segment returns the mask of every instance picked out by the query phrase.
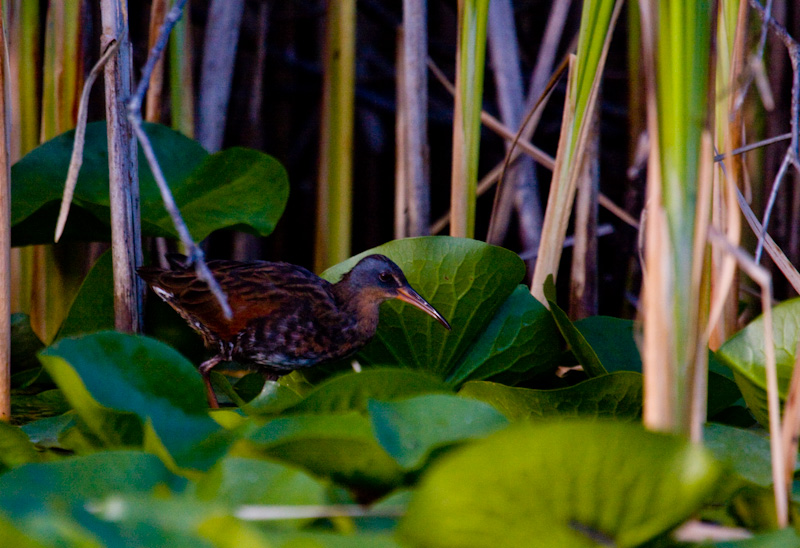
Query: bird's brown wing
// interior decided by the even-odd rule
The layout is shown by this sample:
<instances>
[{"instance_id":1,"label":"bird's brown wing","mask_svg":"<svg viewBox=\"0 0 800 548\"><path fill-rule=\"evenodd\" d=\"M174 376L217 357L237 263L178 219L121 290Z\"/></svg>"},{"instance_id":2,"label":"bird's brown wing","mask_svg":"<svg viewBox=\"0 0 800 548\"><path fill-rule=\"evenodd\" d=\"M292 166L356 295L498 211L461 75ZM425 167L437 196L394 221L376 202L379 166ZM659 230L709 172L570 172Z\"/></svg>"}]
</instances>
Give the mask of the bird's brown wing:
<instances>
[{"instance_id":1,"label":"bird's brown wing","mask_svg":"<svg viewBox=\"0 0 800 548\"><path fill-rule=\"evenodd\" d=\"M310 299L331 302L330 284L301 267L285 263L261 262L209 261L208 265L227 297L233 313L232 320L225 319L218 303L205 282L198 280L193 268L177 268L170 270L148 267L139 269L140 276L167 302L208 339L204 329L210 330L218 339L231 340L254 319L270 316L292 307L297 299Z\"/></svg>"}]
</instances>

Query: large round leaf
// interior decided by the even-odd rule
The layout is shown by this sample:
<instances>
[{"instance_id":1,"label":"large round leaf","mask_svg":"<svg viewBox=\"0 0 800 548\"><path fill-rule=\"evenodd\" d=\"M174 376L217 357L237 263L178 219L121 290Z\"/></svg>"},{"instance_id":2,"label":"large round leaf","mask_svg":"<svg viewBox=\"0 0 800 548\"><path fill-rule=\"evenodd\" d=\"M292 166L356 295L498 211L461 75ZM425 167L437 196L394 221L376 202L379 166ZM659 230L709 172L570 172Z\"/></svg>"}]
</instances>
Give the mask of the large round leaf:
<instances>
[{"instance_id":1,"label":"large round leaf","mask_svg":"<svg viewBox=\"0 0 800 548\"><path fill-rule=\"evenodd\" d=\"M209 156L179 185L173 190L175 200L192 235L198 241L206 238L212 231L224 228L234 228L263 236L269 235L273 231L285 208L289 192L288 176L282 165L274 158L256 150L236 147ZM159 196L155 202L142 202L142 216L156 224L167 234L177 236L171 219L167 214Z\"/></svg>"},{"instance_id":2,"label":"large round leaf","mask_svg":"<svg viewBox=\"0 0 800 548\"><path fill-rule=\"evenodd\" d=\"M304 467L319 476L328 477L340 483L368 492L382 493L400 484L404 474L400 467L378 443L373 434L369 419L356 412L333 415L296 415L274 419L247 435L246 440L253 449L266 456Z\"/></svg>"},{"instance_id":3,"label":"large round leaf","mask_svg":"<svg viewBox=\"0 0 800 548\"><path fill-rule=\"evenodd\" d=\"M604 316L592 316L574 322L574 326L599 359L604 369L610 372L617 371L642 371L642 365L640 354L634 338L634 322L630 320Z\"/></svg>"},{"instance_id":4,"label":"large round leaf","mask_svg":"<svg viewBox=\"0 0 800 548\"><path fill-rule=\"evenodd\" d=\"M369 399L389 400L426 393L441 392L449 392L448 387L439 380L423 372L396 368L374 368L358 373L346 373L335 377L320 384L307 394L303 400L289 410L293 412L308 413L328 413L352 411L366 412Z\"/></svg>"},{"instance_id":5,"label":"large round leaf","mask_svg":"<svg viewBox=\"0 0 800 548\"><path fill-rule=\"evenodd\" d=\"M75 131L71 130L54 138L33 150L12 166L12 238L14 246L52 242L56 219L70 160ZM73 206L65 231L65 238L73 237L85 240L107 239L109 233L107 229L109 214L107 135L105 121L87 124L83 161L73 200ZM186 179L207 155L204 149L196 142L164 126L145 123L145 129L152 142L164 174L170 185L177 185ZM140 197L142 204L155 203L161 198L144 156L139 154ZM142 208L143 225L153 227L148 222L147 207Z\"/></svg>"},{"instance_id":6,"label":"large round leaf","mask_svg":"<svg viewBox=\"0 0 800 548\"><path fill-rule=\"evenodd\" d=\"M730 339L717 351L716 356L724 363L733 370L735 379L749 408L760 423L768 429L769 424L766 400L766 381L764 339L764 321L762 314ZM794 365L797 342L800 338L800 297L783 303L772 309L773 329L773 341L775 353L780 397L785 398Z\"/></svg>"},{"instance_id":7,"label":"large round leaf","mask_svg":"<svg viewBox=\"0 0 800 548\"><path fill-rule=\"evenodd\" d=\"M448 383L457 385L467 380L481 380L499 375L516 379L530 377L553 369L561 356L561 339L551 313L532 295L526 286L520 284L501 306L485 330L481 333L456 367L447 378Z\"/></svg>"},{"instance_id":8,"label":"large round leaf","mask_svg":"<svg viewBox=\"0 0 800 548\"><path fill-rule=\"evenodd\" d=\"M328 484L312 477L304 471L283 464L257 459L229 457L223 459L193 486L194 493L199 500L221 504L234 511L241 505L324 505L327 501ZM291 520L280 524L289 528L297 528L307 523L307 520Z\"/></svg>"},{"instance_id":9,"label":"large round leaf","mask_svg":"<svg viewBox=\"0 0 800 548\"><path fill-rule=\"evenodd\" d=\"M618 372L589 379L576 385L560 389L542 390L512 387L490 382L467 382L460 391L459 395L484 401L492 405L511 420L523 420L561 417L562 418L612 418L622 420L636 420L641 417L642 405L642 375L634 372Z\"/></svg>"},{"instance_id":10,"label":"large round leaf","mask_svg":"<svg viewBox=\"0 0 800 548\"><path fill-rule=\"evenodd\" d=\"M98 519L89 512L90 506L103 498L122 494L149 493L159 485L177 485L181 480L172 475L156 457L139 452L123 451L108 451L49 463L37 463L25 465L0 476L0 515L25 534L47 546L101 546L120 547L134 545L137 540L148 546L154 546L152 537L130 537L125 545L112 524ZM6 528L0 522L0 538L3 546L28 546L28 544L16 544L6 537Z\"/></svg>"},{"instance_id":11,"label":"large round leaf","mask_svg":"<svg viewBox=\"0 0 800 548\"><path fill-rule=\"evenodd\" d=\"M508 425L508 420L491 406L482 402L445 394L427 394L399 401L388 402L370 401L369 406L370 417L375 435L383 448L405 469L412 470L421 468L431 453L436 449L473 439L481 438Z\"/></svg>"},{"instance_id":12,"label":"large round leaf","mask_svg":"<svg viewBox=\"0 0 800 548\"><path fill-rule=\"evenodd\" d=\"M456 451L438 461L424 478L413 498L400 528L401 536L413 546L467 548L537 546L573 548L603 544L625 547L638 545L674 527L691 515L715 489L721 468L706 451L684 439L646 431L637 424L568 421L541 425L519 424Z\"/></svg>"},{"instance_id":13,"label":"large round leaf","mask_svg":"<svg viewBox=\"0 0 800 548\"><path fill-rule=\"evenodd\" d=\"M771 466L772 466L770 442L768 438L764 437L753 431L714 423L704 426L704 444L715 456L719 460L729 465L735 473L745 480L762 487L770 487L773 482Z\"/></svg>"},{"instance_id":14,"label":"large round leaf","mask_svg":"<svg viewBox=\"0 0 800 548\"><path fill-rule=\"evenodd\" d=\"M112 251L109 249L98 258L87 275L71 305L68 313L58 332L57 338L61 338L98 331L114 329L115 324L114 309Z\"/></svg>"},{"instance_id":15,"label":"large round leaf","mask_svg":"<svg viewBox=\"0 0 800 548\"><path fill-rule=\"evenodd\" d=\"M447 237L425 237L394 241L364 252L325 271L322 276L331 281L336 281L366 255L374 253L384 254L400 266L411 285L452 324L452 331L446 331L439 323L413 307L397 301L390 301L382 306L380 323L376 337L358 354L366 363L381 365L398 365L428 370L443 378L457 365L459 359L489 323L497 310L517 286L524 273L524 263L518 256L510 251L473 240Z\"/></svg>"},{"instance_id":16,"label":"large round leaf","mask_svg":"<svg viewBox=\"0 0 800 548\"><path fill-rule=\"evenodd\" d=\"M209 156L198 143L164 126L145 123L145 129L152 142L162 170L192 235L199 241L216 229L234 227L264 236L271 233L283 212L288 196L288 179L284 168L273 158L259 151L240 148L229 149ZM75 131L69 131L34 149L12 167L12 245L51 243L72 149ZM87 126L83 161L63 239L109 240L109 188L106 126L104 122L94 122ZM144 235L177 237L177 233L165 210L161 196L141 149L138 160L142 230Z\"/></svg>"},{"instance_id":17,"label":"large round leaf","mask_svg":"<svg viewBox=\"0 0 800 548\"><path fill-rule=\"evenodd\" d=\"M223 440L214 440L221 427L208 416L202 380L192 364L167 345L146 337L110 332L102 332L81 337L63 339L39 354L42 363L64 393L72 406L96 436L110 446L135 446L143 441L142 423L147 422L172 456L183 466L205 468L211 465L225 448ZM205 444L204 450L197 444Z\"/></svg>"}]
</instances>

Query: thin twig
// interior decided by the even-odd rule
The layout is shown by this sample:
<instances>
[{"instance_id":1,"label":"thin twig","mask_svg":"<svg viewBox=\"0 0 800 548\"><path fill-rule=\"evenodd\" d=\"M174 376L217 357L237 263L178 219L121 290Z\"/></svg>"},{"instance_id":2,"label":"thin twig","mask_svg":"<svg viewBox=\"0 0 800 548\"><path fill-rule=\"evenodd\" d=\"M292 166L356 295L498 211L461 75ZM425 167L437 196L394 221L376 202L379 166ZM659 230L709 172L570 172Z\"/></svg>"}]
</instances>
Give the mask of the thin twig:
<instances>
[{"instance_id":1,"label":"thin twig","mask_svg":"<svg viewBox=\"0 0 800 548\"><path fill-rule=\"evenodd\" d=\"M519 139L519 133L515 133L507 127L498 119L485 111L481 111L481 120L483 124L504 139L514 142L520 149L542 165L548 169L552 170L554 166L555 162L554 158L534 145L527 141ZM455 86L448 80L446 76L432 60L428 58L428 66L434 76L451 95L455 95ZM536 107L532 112L536 111L548 94L545 92Z\"/></svg>"},{"instance_id":2,"label":"thin twig","mask_svg":"<svg viewBox=\"0 0 800 548\"><path fill-rule=\"evenodd\" d=\"M730 157L738 155L757 149L779 142L791 139L793 133L786 133L781 135L780 135L743 146L726 153L722 153L715 155L714 160L715 162L719 162Z\"/></svg>"},{"instance_id":3,"label":"thin twig","mask_svg":"<svg viewBox=\"0 0 800 548\"><path fill-rule=\"evenodd\" d=\"M772 31L784 44L787 49L791 62L793 72L791 106L791 129L792 141L791 145L792 157L792 162L796 169L800 170L798 163L798 148L800 141L798 134L800 129L800 45L788 32L783 26L773 19L767 10L756 0L749 0L749 4L759 15Z\"/></svg>"},{"instance_id":4,"label":"thin twig","mask_svg":"<svg viewBox=\"0 0 800 548\"><path fill-rule=\"evenodd\" d=\"M753 534L746 529L742 528L729 527L698 521L689 521L677 529L672 536L677 540L681 542L693 543L716 542L727 542L752 538Z\"/></svg>"},{"instance_id":5,"label":"thin twig","mask_svg":"<svg viewBox=\"0 0 800 548\"><path fill-rule=\"evenodd\" d=\"M168 41L170 33L181 16L183 8L188 0L178 0L167 15L161 28L159 37L151 50L140 81L135 92L128 101L128 116L159 188L165 207L170 216L189 257L190 264L194 264L198 278L205 282L219 303L225 317L229 319L233 316L226 296L206 265L202 251L194 242L178 209L155 154L151 143L142 126L141 109L151 75Z\"/></svg>"},{"instance_id":6,"label":"thin twig","mask_svg":"<svg viewBox=\"0 0 800 548\"><path fill-rule=\"evenodd\" d=\"M96 79L103 70L110 57L115 54L128 29L123 32L123 37L111 41L101 57L92 69L84 84L79 106L72 153L55 232L54 241L58 242L62 235L67 220L83 158L88 112L88 103L91 90Z\"/></svg>"},{"instance_id":7,"label":"thin twig","mask_svg":"<svg viewBox=\"0 0 800 548\"><path fill-rule=\"evenodd\" d=\"M768 270L754 262L743 250L732 245L725 236L713 227L709 227L708 238L710 242L735 257L740 266L761 288L761 295L763 314L764 344L767 402L769 422L773 485L778 526L785 527L788 523L788 492L784 477L786 465L781 423L779 394L772 320L772 277Z\"/></svg>"},{"instance_id":8,"label":"thin twig","mask_svg":"<svg viewBox=\"0 0 800 548\"><path fill-rule=\"evenodd\" d=\"M768 205L765 212L762 231L760 235L757 256L758 260L766 233L767 226L777 191L789 165L793 166L800 175L800 154L799 150L800 140L800 45L788 32L785 28L772 18L771 14L772 0L768 0L766 8L762 6L757 0L750 0L749 4L759 15L763 21L762 34L759 44L758 55L763 55L763 49L766 38L767 27L784 43L789 55L793 72L791 104L791 143L787 151L780 169L776 175Z\"/></svg>"},{"instance_id":9,"label":"thin twig","mask_svg":"<svg viewBox=\"0 0 800 548\"><path fill-rule=\"evenodd\" d=\"M598 225L596 232L598 238L616 233L614 227L610 224L604 224ZM524 252L519 253L520 258L526 261L537 258L538 252L538 248L536 248L523 251ZM562 248L567 249L575 245L575 236L565 236Z\"/></svg>"},{"instance_id":10,"label":"thin twig","mask_svg":"<svg viewBox=\"0 0 800 548\"><path fill-rule=\"evenodd\" d=\"M784 409L784 420L782 433L785 453L785 468L783 480L788 492L791 486L797 460L798 446L798 436L800 436L800 340L795 348L795 358L788 392L786 398Z\"/></svg>"},{"instance_id":11,"label":"thin twig","mask_svg":"<svg viewBox=\"0 0 800 548\"><path fill-rule=\"evenodd\" d=\"M0 13L0 421L9 421L11 417L11 260L11 207L9 137L11 122L9 71L9 63L5 30L5 21Z\"/></svg>"},{"instance_id":12,"label":"thin twig","mask_svg":"<svg viewBox=\"0 0 800 548\"><path fill-rule=\"evenodd\" d=\"M371 508L358 505L245 505L239 507L236 512L236 517L248 521L264 521L294 519L315 519L339 517L399 517L405 514L403 507L385 507Z\"/></svg>"},{"instance_id":13,"label":"thin twig","mask_svg":"<svg viewBox=\"0 0 800 548\"><path fill-rule=\"evenodd\" d=\"M795 268L780 248L769 235L765 233L764 245L766 250L776 265L796 292L800 295L800 274ZM740 209L754 234L762 234L762 228L756 216L747 203L740 190L737 188L737 199Z\"/></svg>"},{"instance_id":14,"label":"thin twig","mask_svg":"<svg viewBox=\"0 0 800 548\"><path fill-rule=\"evenodd\" d=\"M775 201L782 182L791 162L791 155L788 149L773 182L762 222L762 228L761 232L758 236L758 241L755 256L755 262L760 262L761 256L763 249L765 235L767 234L768 227Z\"/></svg>"}]
</instances>

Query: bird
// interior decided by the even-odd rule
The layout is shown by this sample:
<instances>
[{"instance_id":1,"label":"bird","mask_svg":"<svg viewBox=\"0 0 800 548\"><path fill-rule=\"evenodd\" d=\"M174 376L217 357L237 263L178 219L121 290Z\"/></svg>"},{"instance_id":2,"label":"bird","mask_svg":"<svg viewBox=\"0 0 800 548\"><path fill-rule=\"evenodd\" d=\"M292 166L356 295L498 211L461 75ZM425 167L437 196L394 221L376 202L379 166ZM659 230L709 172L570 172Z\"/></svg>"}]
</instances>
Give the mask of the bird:
<instances>
[{"instance_id":1,"label":"bird","mask_svg":"<svg viewBox=\"0 0 800 548\"><path fill-rule=\"evenodd\" d=\"M384 255L374 254L364 257L336 283L330 283L303 267L283 262L216 260L207 261L207 266L227 296L233 315L227 320L218 302L205 281L199 279L191 262L183 255L171 253L165 256L170 268L146 266L137 269L139 276L197 332L214 355L199 366L210 408L218 408L219 404L209 379L210 371L219 363L233 361L260 372L266 380L275 380L292 371L338 360L354 354L375 336L378 324L380 304L393 298L410 304L431 316L449 330L451 326L440 313L411 287L400 267Z\"/></svg>"}]
</instances>

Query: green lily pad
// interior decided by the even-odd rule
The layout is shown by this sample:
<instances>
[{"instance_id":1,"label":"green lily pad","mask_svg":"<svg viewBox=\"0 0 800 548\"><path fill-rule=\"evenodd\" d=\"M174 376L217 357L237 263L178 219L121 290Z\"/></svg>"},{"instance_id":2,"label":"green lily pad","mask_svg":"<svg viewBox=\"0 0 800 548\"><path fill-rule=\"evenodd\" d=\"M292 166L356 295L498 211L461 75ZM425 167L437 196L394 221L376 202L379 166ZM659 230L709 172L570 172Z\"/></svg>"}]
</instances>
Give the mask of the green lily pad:
<instances>
[{"instance_id":1,"label":"green lily pad","mask_svg":"<svg viewBox=\"0 0 800 548\"><path fill-rule=\"evenodd\" d=\"M55 389L34 393L12 393L12 418L15 423L19 424L23 424L40 419L60 415L70 410L70 406L61 390Z\"/></svg>"},{"instance_id":2,"label":"green lily pad","mask_svg":"<svg viewBox=\"0 0 800 548\"><path fill-rule=\"evenodd\" d=\"M112 254L110 248L100 256L92 267L82 284L57 335L56 339L82 334L114 329L115 325L114 310Z\"/></svg>"},{"instance_id":3,"label":"green lily pad","mask_svg":"<svg viewBox=\"0 0 800 548\"><path fill-rule=\"evenodd\" d=\"M428 370L442 378L447 377L457 365L460 358L483 330L487 327L496 311L511 294L524 274L524 263L516 254L504 249L473 240L447 237L422 237L391 242L364 252L325 271L321 276L330 281L336 281L366 255L374 253L384 254L400 266L411 285L449 321L453 329L448 331L432 318L407 304L392 300L382 305L380 323L376 336L358 355L367 364L400 366Z\"/></svg>"},{"instance_id":4,"label":"green lily pad","mask_svg":"<svg viewBox=\"0 0 800 548\"><path fill-rule=\"evenodd\" d=\"M75 130L71 130L37 147L12 166L12 245L52 243L56 221L72 150ZM105 240L109 239L108 153L105 121L88 124L82 165L64 237L86 240ZM208 155L198 143L167 127L155 124L145 124L145 129L152 142L166 179L171 186L178 186ZM140 167L140 196L142 207L143 227L155 228L148 220L146 204L160 203L160 195L145 158L140 152L138 163Z\"/></svg>"},{"instance_id":5,"label":"green lily pad","mask_svg":"<svg viewBox=\"0 0 800 548\"><path fill-rule=\"evenodd\" d=\"M164 126L145 123L145 130L153 143L162 170L192 235L199 241L216 229L235 228L262 235L271 233L283 212L288 196L288 179L284 168L273 158L259 151L240 148L229 149L209 156L198 143ZM12 242L14 246L52 243L55 226L72 149L74 131L69 131L36 148L12 167ZM107 136L104 121L87 124L84 157L63 239L103 241L110 239L109 216ZM140 149L138 161L142 231L144 235L177 237L177 233L165 210L159 190Z\"/></svg>"},{"instance_id":6,"label":"green lily pad","mask_svg":"<svg viewBox=\"0 0 800 548\"><path fill-rule=\"evenodd\" d=\"M366 412L369 399L388 400L425 393L451 391L444 383L424 372L397 368L372 368L358 373L352 372L337 376L320 384L307 394L304 399L290 409L291 412L324 414L348 411Z\"/></svg>"},{"instance_id":7,"label":"green lily pad","mask_svg":"<svg viewBox=\"0 0 800 548\"><path fill-rule=\"evenodd\" d=\"M19 428L0 421L0 473L17 466L27 463L37 461L39 456L37 450L24 431Z\"/></svg>"},{"instance_id":8,"label":"green lily pad","mask_svg":"<svg viewBox=\"0 0 800 548\"><path fill-rule=\"evenodd\" d=\"M675 527L697 510L715 489L721 474L721 467L705 450L681 438L646 431L639 424L561 421L547 424L518 424L452 452L435 463L424 477L399 528L400 535L410 546L474 548L483 547L499 548L535 545L557 548L594 547L599 543L623 547L637 546Z\"/></svg>"},{"instance_id":9,"label":"green lily pad","mask_svg":"<svg viewBox=\"0 0 800 548\"><path fill-rule=\"evenodd\" d=\"M448 375L447 382L454 385L460 384L467 380L483 380L504 372L516 373L521 378L532 377L550 370L556 366L561 355L561 339L551 313L533 296L525 285L519 285L496 313L487 328L482 332L455 369Z\"/></svg>"},{"instance_id":10,"label":"green lily pad","mask_svg":"<svg viewBox=\"0 0 800 548\"><path fill-rule=\"evenodd\" d=\"M11 368L12 374L32 369L36 369L40 368L40 364L36 358L36 353L45 346L34 332L31 326L29 316L21 313L16 313L11 315Z\"/></svg>"},{"instance_id":11,"label":"green lily pad","mask_svg":"<svg viewBox=\"0 0 800 548\"><path fill-rule=\"evenodd\" d=\"M32 442L40 447L51 447L62 448L61 441L61 437L70 429L76 426L77 417L74 412L70 412L60 415L41 419L25 424L21 428Z\"/></svg>"},{"instance_id":12,"label":"green lily pad","mask_svg":"<svg viewBox=\"0 0 800 548\"><path fill-rule=\"evenodd\" d=\"M24 532L15 526L0 513L0 539L2 539L5 545L12 546L16 548L47 548L45 545L37 541L30 536L30 532Z\"/></svg>"},{"instance_id":13,"label":"green lily pad","mask_svg":"<svg viewBox=\"0 0 800 548\"><path fill-rule=\"evenodd\" d=\"M148 423L169 452L181 466L203 468L210 466L225 449L226 443L213 435L220 432L220 426L208 416L202 380L192 364L171 348L153 339L112 332L102 332L81 337L63 339L40 353L40 359L77 413L95 435L110 447L139 446L144 442L143 424Z\"/></svg>"},{"instance_id":14,"label":"green lily pad","mask_svg":"<svg viewBox=\"0 0 800 548\"><path fill-rule=\"evenodd\" d=\"M389 402L369 401L369 411L373 429L380 444L404 469L413 470L420 469L434 450L464 441L481 438L508 425L508 420L491 406L482 402L471 400L448 394L428 394L399 401Z\"/></svg>"},{"instance_id":15,"label":"green lily pad","mask_svg":"<svg viewBox=\"0 0 800 548\"><path fill-rule=\"evenodd\" d=\"M379 444L373 435L369 419L356 411L337 415L298 415L276 418L248 434L245 439L258 454L300 466L321 477L327 477L344 485L371 492L384 492L400 484L403 478L403 471Z\"/></svg>"},{"instance_id":16,"label":"green lily pad","mask_svg":"<svg viewBox=\"0 0 800 548\"><path fill-rule=\"evenodd\" d=\"M796 547L800 546L800 537L791 526L783 529L764 533L756 535L751 538L737 541L719 542L707 545L710 548L781 548Z\"/></svg>"},{"instance_id":17,"label":"green lily pad","mask_svg":"<svg viewBox=\"0 0 800 548\"><path fill-rule=\"evenodd\" d=\"M588 376L592 377L596 377L604 375L608 373L597 353L574 323L569 319L567 315L558 305L553 299L547 299L551 312L556 324L562 335L567 342L571 351Z\"/></svg>"},{"instance_id":18,"label":"green lily pad","mask_svg":"<svg viewBox=\"0 0 800 548\"><path fill-rule=\"evenodd\" d=\"M88 455L60 460L55 462L26 464L0 476L0 506L7 515L35 511L43 498L54 497L75 500L98 498L110 493L148 492L159 484L178 481L155 456L136 451L105 451ZM12 503L19 501L18 505Z\"/></svg>"},{"instance_id":19,"label":"green lily pad","mask_svg":"<svg viewBox=\"0 0 800 548\"><path fill-rule=\"evenodd\" d=\"M621 371L629 371L642 372L642 361L635 339L635 323L631 320L602 316L594 316L575 321L574 325L605 369L610 372ZM708 399L708 418L712 417L731 406L741 398L741 393L735 383L729 369L718 361L713 352L709 352Z\"/></svg>"},{"instance_id":20,"label":"green lily pad","mask_svg":"<svg viewBox=\"0 0 800 548\"><path fill-rule=\"evenodd\" d=\"M198 481L194 488L195 495L200 499L225 503L232 508L241 505L267 505L271 504L292 505L305 505L324 504L327 499L326 493L328 486L301 470L279 463L231 456L220 460L211 470Z\"/></svg>"},{"instance_id":21,"label":"green lily pad","mask_svg":"<svg viewBox=\"0 0 800 548\"><path fill-rule=\"evenodd\" d=\"M757 318L722 345L715 355L733 371L734 378L749 408L755 417L765 428L769 428L768 414L766 400L766 375L765 366L763 314ZM772 310L773 328L773 335L780 399L785 399L794 364L796 347L797 343L800 338L800 298L796 298L780 304Z\"/></svg>"},{"instance_id":22,"label":"green lily pad","mask_svg":"<svg viewBox=\"0 0 800 548\"><path fill-rule=\"evenodd\" d=\"M322 505L326 503L328 485L301 470L284 464L257 459L234 457L226 457L218 462L210 471L199 480L193 488L194 495L200 500L221 504L233 510L242 505ZM280 523L284 527L298 528L308 523L308 520L288 520Z\"/></svg>"},{"instance_id":23,"label":"green lily pad","mask_svg":"<svg viewBox=\"0 0 800 548\"><path fill-rule=\"evenodd\" d=\"M212 231L223 228L232 228L262 236L272 233L285 208L289 193L288 175L283 167L276 159L257 150L235 147L208 156L182 184L174 189L174 198L191 233L197 241L205 239ZM165 232L175 235L174 227L159 198L158 203L143 205L143 218L146 212L153 214L149 218Z\"/></svg>"},{"instance_id":24,"label":"green lily pad","mask_svg":"<svg viewBox=\"0 0 800 548\"><path fill-rule=\"evenodd\" d=\"M756 432L714 423L704 426L704 444L715 456L720 461L728 464L738 476L749 482L762 487L768 487L773 484L772 477L771 449L769 439L758 435Z\"/></svg>"},{"instance_id":25,"label":"green lily pad","mask_svg":"<svg viewBox=\"0 0 800 548\"><path fill-rule=\"evenodd\" d=\"M136 494L150 494L154 489L180 485L181 480L169 473L161 462L154 456L138 452L124 451L108 451L85 456L68 458L54 462L24 465L0 476L0 538L6 543L7 524L24 533L31 540L47 546L103 546L111 548L133 546L190 546L186 544L170 543L162 544L163 536L146 525L137 531L121 531L116 522L103 520L93 515L92 508L100 501L108 497L132 496ZM25 543L14 546L31 546Z\"/></svg>"},{"instance_id":26,"label":"green lily pad","mask_svg":"<svg viewBox=\"0 0 800 548\"><path fill-rule=\"evenodd\" d=\"M242 408L245 412L252 415L277 414L295 405L302 400L302 396L292 389L277 382L265 382L260 393Z\"/></svg>"},{"instance_id":27,"label":"green lily pad","mask_svg":"<svg viewBox=\"0 0 800 548\"><path fill-rule=\"evenodd\" d=\"M634 322L630 320L604 316L592 316L574 322L574 326L582 336L608 372L621 371L642 371L641 357L634 338Z\"/></svg>"},{"instance_id":28,"label":"green lily pad","mask_svg":"<svg viewBox=\"0 0 800 548\"><path fill-rule=\"evenodd\" d=\"M459 395L480 400L490 404L512 421L563 417L610 418L621 420L639 420L642 412L642 377L640 373L622 371L598 377L592 378L570 387L550 390L541 390L511 387L489 382L469 382L459 391Z\"/></svg>"}]
</instances>

